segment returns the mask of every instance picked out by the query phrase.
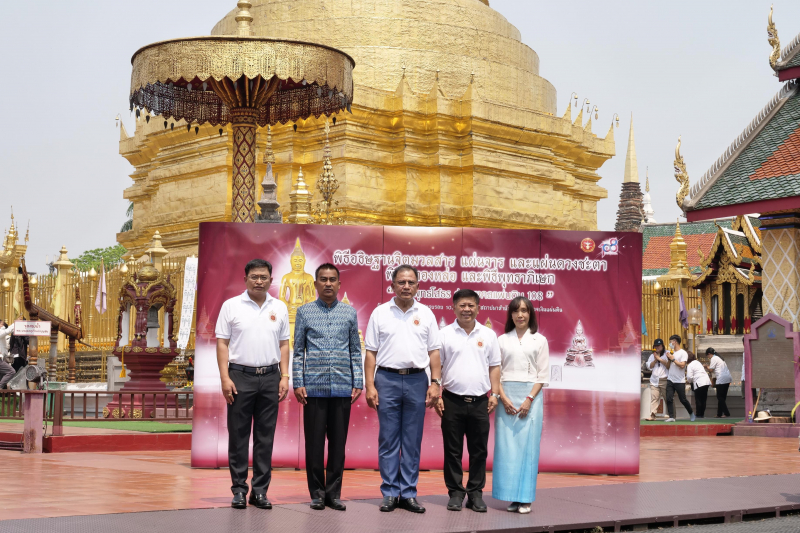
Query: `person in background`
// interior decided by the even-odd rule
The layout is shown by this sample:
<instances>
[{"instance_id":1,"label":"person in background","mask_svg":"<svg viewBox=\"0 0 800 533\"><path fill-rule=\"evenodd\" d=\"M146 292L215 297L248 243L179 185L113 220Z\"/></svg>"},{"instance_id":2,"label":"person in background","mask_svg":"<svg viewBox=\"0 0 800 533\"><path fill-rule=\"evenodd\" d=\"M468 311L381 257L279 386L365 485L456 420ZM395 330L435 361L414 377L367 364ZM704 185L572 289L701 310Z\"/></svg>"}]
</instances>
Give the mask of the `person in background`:
<instances>
[{"instance_id":1,"label":"person in background","mask_svg":"<svg viewBox=\"0 0 800 533\"><path fill-rule=\"evenodd\" d=\"M16 370L11 364L11 357L9 353L9 338L13 332L14 328L14 324L10 325L4 320L0 319L0 389L5 389L7 384L16 374Z\"/></svg>"},{"instance_id":2,"label":"person in background","mask_svg":"<svg viewBox=\"0 0 800 533\"><path fill-rule=\"evenodd\" d=\"M686 398L685 391L685 370L688 360L688 355L686 351L681 348L682 338L678 335L672 335L669 340L671 352L667 354L668 363L667 404L669 413L669 417L665 422L676 422L676 413L674 403L674 394L677 392L680 401L690 415L691 422L695 420L695 415L690 404Z\"/></svg>"},{"instance_id":3,"label":"person in background","mask_svg":"<svg viewBox=\"0 0 800 533\"><path fill-rule=\"evenodd\" d=\"M704 418L707 401L708 392L711 382L705 369L701 363L697 359L694 353L688 351L688 364L686 368L686 380L692 383L696 402L696 418Z\"/></svg>"},{"instance_id":4,"label":"person in background","mask_svg":"<svg viewBox=\"0 0 800 533\"><path fill-rule=\"evenodd\" d=\"M12 335L10 342L10 354L13 359L11 364L15 371L17 371L21 368L27 366L27 356L29 341L29 336L22 336Z\"/></svg>"},{"instance_id":5,"label":"person in background","mask_svg":"<svg viewBox=\"0 0 800 533\"><path fill-rule=\"evenodd\" d=\"M453 307L457 320L440 331L443 392L435 409L441 418L444 455L444 478L450 499L446 508L451 511L461 511L464 497L468 498L466 507L476 512L487 512L487 506L481 497L486 481L486 463L490 430L490 414L498 405L501 357L497 337L491 329L476 322L480 299L477 293L468 289L461 289L453 295ZM463 484L462 460L465 436L469 455L469 478L465 488Z\"/></svg>"},{"instance_id":6,"label":"person in background","mask_svg":"<svg viewBox=\"0 0 800 533\"><path fill-rule=\"evenodd\" d=\"M10 345L10 339L14 329L14 324L9 325L4 319L0 319L0 359L4 360L7 363L11 364L10 351L9 353ZM21 315L18 320L22 318Z\"/></svg>"},{"instance_id":7,"label":"person in background","mask_svg":"<svg viewBox=\"0 0 800 533\"><path fill-rule=\"evenodd\" d=\"M547 339L539 332L534 308L526 297L517 297L511 301L508 307L504 334L498 338L501 355L501 371L500 398L503 408L495 410L495 443L493 461L492 498L513 503L506 510L523 514L531 513L531 503L535 500L543 419L543 388L549 385L550 375L549 346Z\"/></svg>"},{"instance_id":8,"label":"person in background","mask_svg":"<svg viewBox=\"0 0 800 533\"><path fill-rule=\"evenodd\" d=\"M709 364L706 369L713 372L712 381L714 388L715 386L718 404L716 418L726 418L731 416L726 403L728 390L732 381L732 377L726 363L722 358L718 356L713 348L709 347L706 351L706 356L709 357Z\"/></svg>"},{"instance_id":9,"label":"person in background","mask_svg":"<svg viewBox=\"0 0 800 533\"><path fill-rule=\"evenodd\" d=\"M363 377L361 351L357 314L355 308L339 301L337 297L341 286L339 269L331 263L323 263L315 271L315 283L318 299L297 309L294 335L293 376L294 393L298 402L304 406L303 413L307 483L312 501L310 507L315 510L324 510L326 506L339 511L347 510L340 498L344 470L346 445L352 404L357 400L363 390ZM328 441L327 474L326 480L325 455L326 436Z\"/></svg>"},{"instance_id":10,"label":"person in background","mask_svg":"<svg viewBox=\"0 0 800 533\"><path fill-rule=\"evenodd\" d=\"M746 371L745 364L745 353L743 350L742 357L741 383L741 389L742 399L746 398L745 393L746 395L746 376L745 369ZM743 336L742 340L745 345L745 339Z\"/></svg>"},{"instance_id":11,"label":"person in background","mask_svg":"<svg viewBox=\"0 0 800 533\"><path fill-rule=\"evenodd\" d=\"M653 346L654 351L650 356L646 364L651 371L650 384L650 392L651 396L650 407L650 416L647 420L654 421L660 402L663 398L666 402L666 393L668 370L668 360L665 354L665 347L662 339L659 338L654 341Z\"/></svg>"}]
</instances>

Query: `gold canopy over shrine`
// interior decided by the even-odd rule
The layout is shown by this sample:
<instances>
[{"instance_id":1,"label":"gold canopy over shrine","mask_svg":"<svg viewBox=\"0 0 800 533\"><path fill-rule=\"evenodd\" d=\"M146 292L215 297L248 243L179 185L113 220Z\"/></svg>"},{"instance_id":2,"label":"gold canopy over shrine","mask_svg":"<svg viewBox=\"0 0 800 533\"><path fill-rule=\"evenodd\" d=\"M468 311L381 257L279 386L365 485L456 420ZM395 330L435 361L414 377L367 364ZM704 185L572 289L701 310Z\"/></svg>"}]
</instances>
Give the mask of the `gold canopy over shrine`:
<instances>
[{"instance_id":1,"label":"gold canopy over shrine","mask_svg":"<svg viewBox=\"0 0 800 533\"><path fill-rule=\"evenodd\" d=\"M189 130L192 124L233 124L234 146L232 192L232 222L253 222L255 217L255 167L256 127L331 114L350 107L353 95L352 71L356 63L348 55L329 47L302 42L254 37L250 26L253 19L249 12L252 2L239 0L237 17L237 36L198 37L165 41L143 47L133 55L130 101L131 110L136 107L138 117L141 109L169 119L186 121Z\"/></svg>"}]
</instances>

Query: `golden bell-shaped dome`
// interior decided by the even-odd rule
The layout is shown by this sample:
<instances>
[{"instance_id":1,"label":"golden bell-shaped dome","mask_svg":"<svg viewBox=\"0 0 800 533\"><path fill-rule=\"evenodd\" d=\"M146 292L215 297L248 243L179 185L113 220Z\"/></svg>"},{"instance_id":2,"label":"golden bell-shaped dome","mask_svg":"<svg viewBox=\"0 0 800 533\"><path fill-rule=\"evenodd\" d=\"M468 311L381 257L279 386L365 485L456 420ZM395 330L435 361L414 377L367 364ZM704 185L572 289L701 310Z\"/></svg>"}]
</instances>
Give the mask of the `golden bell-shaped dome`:
<instances>
[{"instance_id":1,"label":"golden bell-shaped dome","mask_svg":"<svg viewBox=\"0 0 800 533\"><path fill-rule=\"evenodd\" d=\"M521 42L520 32L484 0L253 0L250 12L254 19L252 27L256 36L312 42L333 47L351 55L356 62L354 104L369 106L372 96L368 89L395 91L404 74L413 92L428 94L438 77L438 89L449 98L460 98L465 92L473 78L483 99L515 107L556 114L556 91L550 83L539 75L539 58L535 51ZM212 35L236 35L238 9L233 10L212 29Z\"/></svg>"},{"instance_id":2,"label":"golden bell-shaped dome","mask_svg":"<svg viewBox=\"0 0 800 533\"><path fill-rule=\"evenodd\" d=\"M156 281L160 274L158 270L151 264L147 264L138 271L138 277L139 281L150 282Z\"/></svg>"}]
</instances>

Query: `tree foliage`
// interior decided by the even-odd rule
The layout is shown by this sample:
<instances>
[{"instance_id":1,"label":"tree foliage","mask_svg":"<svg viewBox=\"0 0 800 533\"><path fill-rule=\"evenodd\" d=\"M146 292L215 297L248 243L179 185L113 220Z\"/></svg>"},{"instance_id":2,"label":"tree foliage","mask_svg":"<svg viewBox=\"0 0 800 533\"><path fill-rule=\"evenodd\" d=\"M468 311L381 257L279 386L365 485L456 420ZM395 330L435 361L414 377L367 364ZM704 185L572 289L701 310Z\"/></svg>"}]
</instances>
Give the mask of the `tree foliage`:
<instances>
[{"instance_id":1,"label":"tree foliage","mask_svg":"<svg viewBox=\"0 0 800 533\"><path fill-rule=\"evenodd\" d=\"M127 251L122 245L118 244L115 246L95 249L86 251L76 258L71 260L75 265L77 269L85 271L93 268L98 271L102 260L107 270L122 262L122 257Z\"/></svg>"},{"instance_id":2,"label":"tree foliage","mask_svg":"<svg viewBox=\"0 0 800 533\"><path fill-rule=\"evenodd\" d=\"M127 207L126 213L127 219L121 227L120 232L125 232L129 231L133 229L133 222L134 206L133 202L129 202L128 209Z\"/></svg>"}]
</instances>

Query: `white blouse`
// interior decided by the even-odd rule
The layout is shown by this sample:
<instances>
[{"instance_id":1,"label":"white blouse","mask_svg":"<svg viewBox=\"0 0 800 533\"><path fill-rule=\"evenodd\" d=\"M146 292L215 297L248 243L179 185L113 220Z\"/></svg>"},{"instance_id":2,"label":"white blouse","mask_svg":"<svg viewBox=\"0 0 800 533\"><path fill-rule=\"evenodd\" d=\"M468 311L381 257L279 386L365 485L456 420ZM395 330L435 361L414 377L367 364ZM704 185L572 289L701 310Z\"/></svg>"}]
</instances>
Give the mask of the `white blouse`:
<instances>
[{"instance_id":1,"label":"white blouse","mask_svg":"<svg viewBox=\"0 0 800 533\"><path fill-rule=\"evenodd\" d=\"M686 370L686 380L687 380L693 383L693 390L706 385L711 385L711 381L704 367L697 359L687 365Z\"/></svg>"},{"instance_id":2,"label":"white blouse","mask_svg":"<svg viewBox=\"0 0 800 533\"><path fill-rule=\"evenodd\" d=\"M540 383L545 387L549 385L550 375L549 348L547 339L539 333L532 334L527 330L521 340L517 337L517 331L513 330L498 337L501 355L501 381L512 381L517 382Z\"/></svg>"}]
</instances>

